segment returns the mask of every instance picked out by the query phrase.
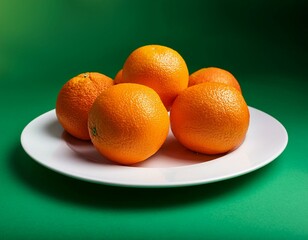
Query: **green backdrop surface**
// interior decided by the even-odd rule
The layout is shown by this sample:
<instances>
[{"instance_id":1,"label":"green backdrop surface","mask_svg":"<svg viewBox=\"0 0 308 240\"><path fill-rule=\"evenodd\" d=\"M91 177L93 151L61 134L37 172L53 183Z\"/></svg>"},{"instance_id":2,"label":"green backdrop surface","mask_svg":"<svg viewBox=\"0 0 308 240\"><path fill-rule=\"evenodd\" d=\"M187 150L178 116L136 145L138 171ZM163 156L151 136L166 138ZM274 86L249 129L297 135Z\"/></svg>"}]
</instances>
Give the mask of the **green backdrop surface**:
<instances>
[{"instance_id":1,"label":"green backdrop surface","mask_svg":"<svg viewBox=\"0 0 308 240\"><path fill-rule=\"evenodd\" d=\"M86 0L21 1L15 0L2 0L0 4L0 101L1 105L0 174L0 239L308 239L308 157L307 58L308 42L307 13L308 1L291 0L285 1L230 1L224 0L210 1L192 0L188 1ZM224 68L234 73L242 87L244 96L248 104L270 114L284 125L289 135L289 143L283 154L270 164L254 172L237 178L210 184L191 187L159 189L146 189L114 187L85 182L64 176L47 169L33 161L23 150L20 143L20 135L26 124L39 115L55 107L55 102L58 91L69 78L86 71L99 71L113 78L131 51L140 46L151 43L166 45L175 49L184 57L191 73L201 67L214 66Z\"/></svg>"}]
</instances>

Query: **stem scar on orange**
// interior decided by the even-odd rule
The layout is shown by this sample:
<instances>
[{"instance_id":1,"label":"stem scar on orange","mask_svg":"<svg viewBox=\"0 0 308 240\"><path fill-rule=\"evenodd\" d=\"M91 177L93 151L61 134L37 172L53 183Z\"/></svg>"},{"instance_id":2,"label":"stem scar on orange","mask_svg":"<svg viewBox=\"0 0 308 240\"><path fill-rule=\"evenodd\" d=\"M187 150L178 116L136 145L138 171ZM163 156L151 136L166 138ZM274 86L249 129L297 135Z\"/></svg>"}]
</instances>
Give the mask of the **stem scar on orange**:
<instances>
[{"instance_id":1,"label":"stem scar on orange","mask_svg":"<svg viewBox=\"0 0 308 240\"><path fill-rule=\"evenodd\" d=\"M84 140L90 140L87 126L88 118L88 113L90 108L98 95L106 89L113 85L113 80L105 75L100 73L94 72L86 72L74 77L65 83L61 89L58 95L56 103L56 113L58 120L64 129L69 133L75 137Z\"/></svg>"}]
</instances>

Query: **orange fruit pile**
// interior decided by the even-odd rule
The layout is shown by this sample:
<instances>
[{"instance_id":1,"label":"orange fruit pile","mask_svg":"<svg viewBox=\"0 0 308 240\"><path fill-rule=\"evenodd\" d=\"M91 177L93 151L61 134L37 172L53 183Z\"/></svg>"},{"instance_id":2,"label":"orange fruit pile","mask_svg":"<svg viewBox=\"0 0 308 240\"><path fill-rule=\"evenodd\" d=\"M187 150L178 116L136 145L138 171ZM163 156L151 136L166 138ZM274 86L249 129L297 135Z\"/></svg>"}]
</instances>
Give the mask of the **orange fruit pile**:
<instances>
[{"instance_id":1,"label":"orange fruit pile","mask_svg":"<svg viewBox=\"0 0 308 240\"><path fill-rule=\"evenodd\" d=\"M170 127L175 138L184 146L194 152L205 154L219 154L234 150L244 141L249 125L249 110L242 93L241 86L232 73L220 68L214 67L202 68L190 75L185 60L178 52L168 47L159 45L147 45L138 48L131 52L113 80L104 74L91 72L78 75L66 82L59 93L56 104L56 114L60 123L64 129L74 137L84 140L90 140L98 152L108 159L116 163L128 165L144 161L156 153L165 141ZM170 111L170 119L167 112Z\"/></svg>"}]
</instances>

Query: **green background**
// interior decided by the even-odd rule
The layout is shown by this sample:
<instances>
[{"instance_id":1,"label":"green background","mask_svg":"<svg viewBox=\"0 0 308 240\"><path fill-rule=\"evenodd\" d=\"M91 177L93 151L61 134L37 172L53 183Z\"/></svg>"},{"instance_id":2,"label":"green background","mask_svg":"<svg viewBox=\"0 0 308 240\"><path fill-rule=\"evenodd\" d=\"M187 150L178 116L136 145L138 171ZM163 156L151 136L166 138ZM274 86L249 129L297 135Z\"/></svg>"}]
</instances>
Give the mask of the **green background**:
<instances>
[{"instance_id":1,"label":"green background","mask_svg":"<svg viewBox=\"0 0 308 240\"><path fill-rule=\"evenodd\" d=\"M307 63L308 37L307 21L308 2L304 0L272 1L268 0L252 1L203 0L175 1L68 0L35 1L0 0L0 100L1 104L0 181L0 239L308 239L308 153ZM44 112L54 108L57 94L62 85L73 76L86 71L99 71L113 78L131 51L140 46L151 43L166 45L175 49L184 57L191 73L201 67L216 66L230 70L239 80L248 104L268 113L280 121L288 130L289 140L287 148L275 161L263 168L249 174L230 180L199 186L168 189L141 189L106 186L81 181L58 174L39 165L24 153L20 143L20 134L27 123Z\"/></svg>"}]
</instances>

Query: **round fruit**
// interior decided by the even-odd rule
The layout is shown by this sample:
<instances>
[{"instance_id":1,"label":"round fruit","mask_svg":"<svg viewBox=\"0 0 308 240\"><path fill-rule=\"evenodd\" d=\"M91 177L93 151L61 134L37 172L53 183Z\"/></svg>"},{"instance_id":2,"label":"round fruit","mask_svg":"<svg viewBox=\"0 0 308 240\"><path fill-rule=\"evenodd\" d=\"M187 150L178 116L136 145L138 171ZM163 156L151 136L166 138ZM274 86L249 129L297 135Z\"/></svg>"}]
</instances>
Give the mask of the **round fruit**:
<instances>
[{"instance_id":1,"label":"round fruit","mask_svg":"<svg viewBox=\"0 0 308 240\"><path fill-rule=\"evenodd\" d=\"M61 89L58 95L56 103L56 113L58 120L64 129L69 133L75 137L84 140L89 140L90 138L88 131L87 125L88 119L88 113L90 108L98 95L102 92L107 88L113 85L113 80L105 75L100 73L94 72L87 72L74 77L65 83Z\"/></svg>"},{"instance_id":2,"label":"round fruit","mask_svg":"<svg viewBox=\"0 0 308 240\"><path fill-rule=\"evenodd\" d=\"M188 88L179 95L174 102L170 112L171 129L177 140L184 146L193 151L206 154L218 154L230 151L238 147L244 140L249 124L249 109L241 93L237 89L225 84L212 82L199 84Z\"/></svg>"},{"instance_id":3,"label":"round fruit","mask_svg":"<svg viewBox=\"0 0 308 240\"><path fill-rule=\"evenodd\" d=\"M240 85L237 80L232 73L223 69L215 67L207 67L209 68L204 68L200 69L193 73L189 76L189 86L191 86L202 83L209 82L213 82L224 83L228 85L232 86L239 90L241 93L241 89Z\"/></svg>"},{"instance_id":4,"label":"round fruit","mask_svg":"<svg viewBox=\"0 0 308 240\"><path fill-rule=\"evenodd\" d=\"M176 51L168 47L159 45L146 45L135 50L129 55L124 64L123 69L123 77L122 81L126 83L136 83L145 85L151 87L158 93L166 108L169 110L174 100L179 93L188 87L189 72L186 63L180 54Z\"/></svg>"},{"instance_id":5,"label":"round fruit","mask_svg":"<svg viewBox=\"0 0 308 240\"><path fill-rule=\"evenodd\" d=\"M104 156L110 160L120 164L129 165L145 160L157 152L164 142L168 134L169 128L169 118L168 113L157 93L152 89L144 85L127 83L123 83L111 87L102 93L95 101L89 113L89 119L88 126L92 142L96 149Z\"/></svg>"}]
</instances>

